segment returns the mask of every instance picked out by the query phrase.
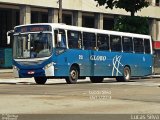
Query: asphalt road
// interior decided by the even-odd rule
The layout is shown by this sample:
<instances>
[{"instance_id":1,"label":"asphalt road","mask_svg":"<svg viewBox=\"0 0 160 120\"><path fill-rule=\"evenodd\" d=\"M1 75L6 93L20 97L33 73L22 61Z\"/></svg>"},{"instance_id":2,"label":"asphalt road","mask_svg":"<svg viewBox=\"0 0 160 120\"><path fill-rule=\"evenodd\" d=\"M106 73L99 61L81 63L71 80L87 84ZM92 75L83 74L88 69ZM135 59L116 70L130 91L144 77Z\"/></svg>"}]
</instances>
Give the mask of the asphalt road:
<instances>
[{"instance_id":1,"label":"asphalt road","mask_svg":"<svg viewBox=\"0 0 160 120\"><path fill-rule=\"evenodd\" d=\"M36 85L32 79L15 79L11 78L9 79L0 79L0 112L2 115L0 118L4 120L7 115L16 115L8 117L16 117L17 114L20 120L20 118L25 120L30 118L35 119L48 119L44 117L52 118L56 116L56 119L66 119L71 117L76 119L85 118L88 120L91 119L100 119L104 118L106 120L106 118L115 117L117 116L110 114L128 114L120 117L127 117L129 120L135 117L133 116L139 114L145 115L143 114L158 114L157 119L160 118L160 78L140 79L134 79L128 82L122 82L118 83L113 79L107 79L102 83L92 83L88 80L82 80L77 83L79 84L66 84L64 80L49 80L46 85ZM101 117L99 118L95 115L100 115ZM146 118L149 116L142 116ZM105 115L108 114L108 116Z\"/></svg>"}]
</instances>

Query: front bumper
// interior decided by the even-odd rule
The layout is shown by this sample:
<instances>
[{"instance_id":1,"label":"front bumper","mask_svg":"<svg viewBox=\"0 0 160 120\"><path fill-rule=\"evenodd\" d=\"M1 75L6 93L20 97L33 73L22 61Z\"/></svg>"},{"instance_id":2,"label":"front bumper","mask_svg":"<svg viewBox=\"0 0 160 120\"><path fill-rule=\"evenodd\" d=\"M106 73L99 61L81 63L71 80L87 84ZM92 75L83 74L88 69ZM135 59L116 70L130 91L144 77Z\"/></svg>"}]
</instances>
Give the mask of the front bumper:
<instances>
[{"instance_id":1,"label":"front bumper","mask_svg":"<svg viewBox=\"0 0 160 120\"><path fill-rule=\"evenodd\" d=\"M44 76L49 77L54 76L54 66L52 65L48 66L43 67L45 68L33 69L19 69L14 66L13 68L13 72L15 77L23 78L34 77L39 77Z\"/></svg>"}]
</instances>

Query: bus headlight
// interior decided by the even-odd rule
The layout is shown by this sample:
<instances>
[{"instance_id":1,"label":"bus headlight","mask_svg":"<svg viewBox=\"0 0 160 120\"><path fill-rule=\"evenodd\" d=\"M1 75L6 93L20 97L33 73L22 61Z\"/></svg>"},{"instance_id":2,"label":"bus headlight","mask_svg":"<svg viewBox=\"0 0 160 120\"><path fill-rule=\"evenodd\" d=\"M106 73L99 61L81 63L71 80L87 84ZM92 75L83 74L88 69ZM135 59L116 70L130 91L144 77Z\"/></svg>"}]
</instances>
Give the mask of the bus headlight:
<instances>
[{"instance_id":1,"label":"bus headlight","mask_svg":"<svg viewBox=\"0 0 160 120\"><path fill-rule=\"evenodd\" d=\"M52 62L48 64L44 67L44 70L49 68L53 66L54 65L56 64L53 62Z\"/></svg>"},{"instance_id":2,"label":"bus headlight","mask_svg":"<svg viewBox=\"0 0 160 120\"><path fill-rule=\"evenodd\" d=\"M13 70L15 70L19 71L19 68L18 67L13 65Z\"/></svg>"},{"instance_id":3,"label":"bus headlight","mask_svg":"<svg viewBox=\"0 0 160 120\"><path fill-rule=\"evenodd\" d=\"M19 68L18 67L13 65L13 72L15 77L19 77Z\"/></svg>"},{"instance_id":4,"label":"bus headlight","mask_svg":"<svg viewBox=\"0 0 160 120\"><path fill-rule=\"evenodd\" d=\"M43 68L45 72L46 77L47 76L54 76L54 67L55 63L52 62L48 64Z\"/></svg>"}]
</instances>

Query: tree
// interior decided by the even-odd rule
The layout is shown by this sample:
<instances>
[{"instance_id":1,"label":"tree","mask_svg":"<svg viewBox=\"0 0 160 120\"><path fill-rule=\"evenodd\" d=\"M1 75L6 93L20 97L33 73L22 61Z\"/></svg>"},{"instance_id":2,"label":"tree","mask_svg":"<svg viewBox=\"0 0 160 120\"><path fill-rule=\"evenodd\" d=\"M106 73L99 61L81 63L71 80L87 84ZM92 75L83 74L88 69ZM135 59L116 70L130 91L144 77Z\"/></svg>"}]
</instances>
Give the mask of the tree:
<instances>
[{"instance_id":1,"label":"tree","mask_svg":"<svg viewBox=\"0 0 160 120\"><path fill-rule=\"evenodd\" d=\"M139 11L145 7L148 7L149 6L149 2L148 2L145 0L93 0L98 2L97 6L98 5L101 6L105 6L107 8L113 9L113 7L123 9L127 10L126 11L131 13L131 16L134 16L137 11Z\"/></svg>"},{"instance_id":2,"label":"tree","mask_svg":"<svg viewBox=\"0 0 160 120\"><path fill-rule=\"evenodd\" d=\"M142 34L149 34L149 25L148 18L144 17L139 17L135 16L135 14L138 10L139 11L145 7L148 7L150 3L145 0L93 0L98 2L97 7L98 5L101 6L105 6L107 8L113 9L113 7L123 9L127 10L126 11L131 13L131 16L120 16L116 18L116 22L114 26L114 30L124 32L128 32Z\"/></svg>"},{"instance_id":3,"label":"tree","mask_svg":"<svg viewBox=\"0 0 160 120\"><path fill-rule=\"evenodd\" d=\"M141 34L147 34L148 36L149 32L149 21L147 17L130 16L129 16L118 16L120 17L116 18L116 21L114 25L114 30L124 32L136 33Z\"/></svg>"}]
</instances>

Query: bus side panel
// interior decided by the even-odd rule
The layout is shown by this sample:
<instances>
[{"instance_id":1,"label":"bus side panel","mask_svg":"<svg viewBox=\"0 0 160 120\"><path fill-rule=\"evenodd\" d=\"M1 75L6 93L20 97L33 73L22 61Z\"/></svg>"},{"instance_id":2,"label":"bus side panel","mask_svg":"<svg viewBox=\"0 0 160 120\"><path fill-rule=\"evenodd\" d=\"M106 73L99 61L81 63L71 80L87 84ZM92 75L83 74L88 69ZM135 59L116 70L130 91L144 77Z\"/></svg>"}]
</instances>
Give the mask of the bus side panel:
<instances>
[{"instance_id":1,"label":"bus side panel","mask_svg":"<svg viewBox=\"0 0 160 120\"><path fill-rule=\"evenodd\" d=\"M131 72L131 76L135 76L135 75L139 74L139 71L137 67L137 63L140 62L138 56L135 55L137 54L129 53L122 53L122 57L121 60L122 58L121 62L123 67L122 69L122 73L125 66L131 67L130 68Z\"/></svg>"},{"instance_id":2,"label":"bus side panel","mask_svg":"<svg viewBox=\"0 0 160 120\"><path fill-rule=\"evenodd\" d=\"M131 76L143 76L152 74L152 63L153 65L152 60L152 55L142 54L125 53L124 54L123 52L123 57L122 61L123 60L122 62L124 66L128 65L130 67L131 71Z\"/></svg>"},{"instance_id":3,"label":"bus side panel","mask_svg":"<svg viewBox=\"0 0 160 120\"><path fill-rule=\"evenodd\" d=\"M56 55L55 56L55 72L54 70L55 74L55 77L64 77L69 75L69 65L67 59L67 54L66 53L68 52L63 52L63 53Z\"/></svg>"},{"instance_id":4,"label":"bus side panel","mask_svg":"<svg viewBox=\"0 0 160 120\"><path fill-rule=\"evenodd\" d=\"M146 71L145 75L149 75L153 74L152 67L153 69L153 55L151 54L146 54L146 58L145 61L146 59L146 64L144 69L146 69Z\"/></svg>"},{"instance_id":5,"label":"bus side panel","mask_svg":"<svg viewBox=\"0 0 160 120\"><path fill-rule=\"evenodd\" d=\"M92 64L92 65L94 68L94 76L102 76L106 77L109 76L107 77L114 76L112 77L117 76L121 76L123 75L122 71L123 73L122 57L123 58L122 54L118 52L101 51L100 51L94 51L93 54L90 55L94 57L91 58Z\"/></svg>"},{"instance_id":6,"label":"bus side panel","mask_svg":"<svg viewBox=\"0 0 160 120\"><path fill-rule=\"evenodd\" d=\"M77 64L79 65L80 72L80 76L91 76L92 74L92 69L90 59L89 60L90 54L90 50L82 50L74 49L70 49L68 54L68 63L69 61L70 65Z\"/></svg>"},{"instance_id":7,"label":"bus side panel","mask_svg":"<svg viewBox=\"0 0 160 120\"><path fill-rule=\"evenodd\" d=\"M56 76L58 77L69 76L69 72L70 68L73 64L77 64L79 66L80 72L80 76L90 76L91 74L91 67L89 59L89 55L90 51L82 50L71 49L67 49L64 53L61 54L56 56L56 60L55 75Z\"/></svg>"},{"instance_id":8,"label":"bus side panel","mask_svg":"<svg viewBox=\"0 0 160 120\"><path fill-rule=\"evenodd\" d=\"M143 54L142 57L142 62L143 63L139 64L139 71L141 71L141 76L151 75L152 74L152 70L153 62L152 55L148 54Z\"/></svg>"},{"instance_id":9,"label":"bus side panel","mask_svg":"<svg viewBox=\"0 0 160 120\"><path fill-rule=\"evenodd\" d=\"M56 76L62 77L65 76L69 76L69 72L71 65L75 64L79 66L80 72L80 76L114 76L112 77L118 76L122 76L123 74L123 70L125 66L129 66L131 70L131 76L143 76L147 75L152 74L152 55L148 54L140 54L128 53L112 52L104 51L84 50L68 49L63 53L61 54L56 56L55 75Z\"/></svg>"},{"instance_id":10,"label":"bus side panel","mask_svg":"<svg viewBox=\"0 0 160 120\"><path fill-rule=\"evenodd\" d=\"M110 59L110 52L106 51L92 51L90 55L91 65L93 69L92 71L95 77L96 76L111 76L112 67L111 63L112 65L112 59Z\"/></svg>"}]
</instances>

